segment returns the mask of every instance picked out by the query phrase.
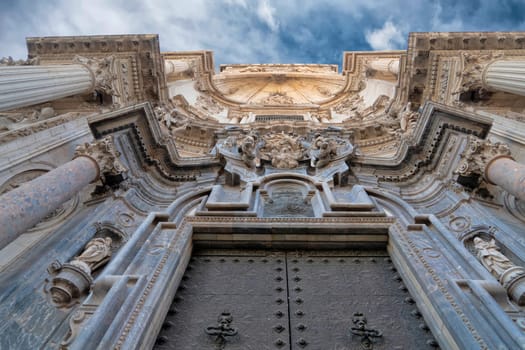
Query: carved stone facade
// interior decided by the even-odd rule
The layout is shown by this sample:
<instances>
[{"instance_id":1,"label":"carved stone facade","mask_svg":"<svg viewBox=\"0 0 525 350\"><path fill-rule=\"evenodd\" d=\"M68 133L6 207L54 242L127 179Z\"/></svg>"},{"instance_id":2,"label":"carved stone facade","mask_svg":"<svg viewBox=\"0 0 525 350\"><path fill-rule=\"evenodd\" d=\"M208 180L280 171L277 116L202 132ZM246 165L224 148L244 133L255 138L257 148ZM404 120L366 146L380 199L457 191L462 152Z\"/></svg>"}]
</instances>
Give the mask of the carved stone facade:
<instances>
[{"instance_id":1,"label":"carved stone facade","mask_svg":"<svg viewBox=\"0 0 525 350\"><path fill-rule=\"evenodd\" d=\"M8 58L0 60L0 70L35 73L43 66L81 76L83 84L77 93L52 97L35 105L27 102L0 112L0 299L0 349L58 348L65 349L166 349L170 348L207 349L297 349L368 348L519 349L525 344L525 245L522 228L525 220L525 99L521 90L508 89L498 70L513 64L519 81L525 52L523 32L495 33L410 33L407 51L375 52L344 52L341 74L336 65L266 64L222 65L216 73L212 52L160 52L157 35L142 35L27 38L29 60L18 62Z\"/></svg>"}]
</instances>

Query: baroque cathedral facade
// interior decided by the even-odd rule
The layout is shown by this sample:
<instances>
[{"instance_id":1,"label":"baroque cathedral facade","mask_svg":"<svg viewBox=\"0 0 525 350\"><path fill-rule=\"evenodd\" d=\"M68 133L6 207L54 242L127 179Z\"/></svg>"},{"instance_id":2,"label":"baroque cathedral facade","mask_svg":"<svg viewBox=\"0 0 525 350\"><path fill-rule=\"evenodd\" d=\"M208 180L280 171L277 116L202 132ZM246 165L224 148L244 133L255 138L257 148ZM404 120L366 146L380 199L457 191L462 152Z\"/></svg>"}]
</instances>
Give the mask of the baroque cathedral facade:
<instances>
[{"instance_id":1,"label":"baroque cathedral facade","mask_svg":"<svg viewBox=\"0 0 525 350\"><path fill-rule=\"evenodd\" d=\"M160 52L158 35L130 35L27 38L28 60L20 61L0 59L0 349L317 349L525 349L525 41L523 32L410 33L406 51L344 52L342 66L321 64L247 64L221 65L217 72L211 51Z\"/></svg>"}]
</instances>

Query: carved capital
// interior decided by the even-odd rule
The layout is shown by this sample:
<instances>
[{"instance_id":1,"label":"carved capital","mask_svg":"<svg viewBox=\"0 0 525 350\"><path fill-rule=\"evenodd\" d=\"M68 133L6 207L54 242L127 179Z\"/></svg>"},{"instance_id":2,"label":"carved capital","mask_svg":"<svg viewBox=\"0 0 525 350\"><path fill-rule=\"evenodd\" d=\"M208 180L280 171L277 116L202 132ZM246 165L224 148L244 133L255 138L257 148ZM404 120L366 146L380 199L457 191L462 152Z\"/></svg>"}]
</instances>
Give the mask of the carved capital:
<instances>
[{"instance_id":1,"label":"carved capital","mask_svg":"<svg viewBox=\"0 0 525 350\"><path fill-rule=\"evenodd\" d=\"M476 137L470 136L465 150L461 156L461 160L456 172L462 176L469 177L475 175L482 175L487 181L486 171L491 162L496 159L503 157L512 158L509 147L505 144L497 142L493 143L487 140L483 140Z\"/></svg>"},{"instance_id":2,"label":"carved capital","mask_svg":"<svg viewBox=\"0 0 525 350\"><path fill-rule=\"evenodd\" d=\"M461 84L459 88L455 93L458 94L469 91L485 89L483 81L483 74L487 66L496 59L503 57L502 53L491 52L487 54L475 54L468 52L462 52L463 71L457 73L461 80Z\"/></svg>"},{"instance_id":3,"label":"carved capital","mask_svg":"<svg viewBox=\"0 0 525 350\"><path fill-rule=\"evenodd\" d=\"M109 56L102 58L89 58L81 56L75 56L73 62L86 66L90 70L93 75L94 81L94 90L99 91L112 96L119 96L116 82L118 77L115 70L115 59L113 56Z\"/></svg>"},{"instance_id":4,"label":"carved capital","mask_svg":"<svg viewBox=\"0 0 525 350\"><path fill-rule=\"evenodd\" d=\"M81 156L89 157L91 159L98 165L99 171L99 177L104 183L107 176L114 176L121 175L127 171L127 170L118 158L121 154L115 148L112 136L110 136L92 143L85 143L76 147L75 154L75 158Z\"/></svg>"}]
</instances>

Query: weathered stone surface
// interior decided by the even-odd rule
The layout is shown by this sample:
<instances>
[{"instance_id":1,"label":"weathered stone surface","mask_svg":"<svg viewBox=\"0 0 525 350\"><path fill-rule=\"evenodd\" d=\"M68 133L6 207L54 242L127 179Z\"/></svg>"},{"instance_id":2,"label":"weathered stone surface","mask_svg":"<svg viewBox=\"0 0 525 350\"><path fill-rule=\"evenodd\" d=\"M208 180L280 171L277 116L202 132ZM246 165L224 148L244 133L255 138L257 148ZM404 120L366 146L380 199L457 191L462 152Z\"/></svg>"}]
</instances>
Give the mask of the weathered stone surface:
<instances>
[{"instance_id":1,"label":"weathered stone surface","mask_svg":"<svg viewBox=\"0 0 525 350\"><path fill-rule=\"evenodd\" d=\"M519 125L525 102L521 96L478 89L479 76L494 59L517 60L523 55L523 33L411 33L407 52L345 52L342 73L333 65L225 65L216 74L211 51L160 53L156 35L42 38L28 38L28 47L35 64L60 67L81 55L90 69L99 71L97 102L80 95L25 109L2 112L0 127L0 219L0 242L10 243L0 251L0 348L131 349L161 347L169 323L164 322L166 315L179 312L169 306L178 289L184 296L196 268L190 258L201 249L238 249L243 258L229 261L238 273L254 274L248 278L231 277L219 283L203 272L198 276L211 292L205 292L208 304L237 306L232 325L252 317L255 325L260 315L247 316L251 309L214 296L213 291L228 292L230 286L246 286L252 296L262 294L268 273L284 274L269 265L261 278L251 269L253 249L265 249L264 255L281 248L299 254L286 263L290 298L270 298L269 307L290 301L291 315L277 314L283 319L282 328L270 318L268 334L279 339L259 347L288 346L289 336L278 338L290 330L295 346L323 348L322 337L308 338L312 320L326 320L328 327L334 313L340 316L332 337L342 346L359 346L359 339L349 331L363 331L356 314L365 313L371 330L379 321L384 335L373 347L391 349L389 339L405 337L447 349L521 348L525 344L522 275L525 258L525 240L520 229L525 221L521 161L525 143ZM507 268L495 274L476 250L474 238L496 242ZM397 288L387 293L404 297L396 301L404 312L392 314L387 306L370 307L385 300L384 277L390 273ZM26 232L68 196L76 196L67 209ZM61 303L52 287L79 289L67 303ZM370 273L379 262L368 259L380 249L388 272ZM303 309L311 297L323 297L313 316ZM421 324L400 335L390 330L411 320ZM202 305L191 305L183 311L195 318L204 318ZM301 249L318 250L315 269ZM331 293L329 276L334 276L345 293ZM361 284L369 286L357 305L352 297ZM471 177L473 186L463 187L455 181ZM211 274L225 252L208 265ZM349 262L340 253L350 248L353 261ZM498 115L497 128L491 128L491 115ZM470 136L475 136L475 147L465 147ZM351 262L351 274L338 267ZM488 138L510 144L488 144ZM217 312L206 326L216 325ZM7 69L19 63L4 60ZM206 337L205 328L194 332ZM364 309L343 311L348 306ZM239 328L240 337L250 334ZM510 160L510 149L518 161ZM489 180L480 184L476 176Z\"/></svg>"}]
</instances>

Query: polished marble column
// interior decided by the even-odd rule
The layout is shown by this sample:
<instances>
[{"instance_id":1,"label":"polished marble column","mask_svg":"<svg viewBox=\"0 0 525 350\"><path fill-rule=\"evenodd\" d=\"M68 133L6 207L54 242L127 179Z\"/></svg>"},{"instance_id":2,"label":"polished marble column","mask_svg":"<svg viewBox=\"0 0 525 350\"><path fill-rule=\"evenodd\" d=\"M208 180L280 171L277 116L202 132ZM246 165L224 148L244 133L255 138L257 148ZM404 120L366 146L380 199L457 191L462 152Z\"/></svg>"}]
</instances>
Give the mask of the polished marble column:
<instances>
[{"instance_id":1,"label":"polished marble column","mask_svg":"<svg viewBox=\"0 0 525 350\"><path fill-rule=\"evenodd\" d=\"M98 166L93 160L87 157L79 157L49 172L6 193L0 197L0 248L2 248L21 234L31 228L71 198L89 183L96 180L98 175Z\"/></svg>"},{"instance_id":2,"label":"polished marble column","mask_svg":"<svg viewBox=\"0 0 525 350\"><path fill-rule=\"evenodd\" d=\"M104 176L120 174L127 171L118 159L119 152L115 150L111 137L78 146L74 159L27 183L0 196L0 249L34 226L43 219L84 188L88 184L99 179L104 179Z\"/></svg>"},{"instance_id":3,"label":"polished marble column","mask_svg":"<svg viewBox=\"0 0 525 350\"><path fill-rule=\"evenodd\" d=\"M509 157L498 157L491 161L486 168L485 173L485 177L489 183L498 185L516 197L525 201L525 165L518 163Z\"/></svg>"}]
</instances>

